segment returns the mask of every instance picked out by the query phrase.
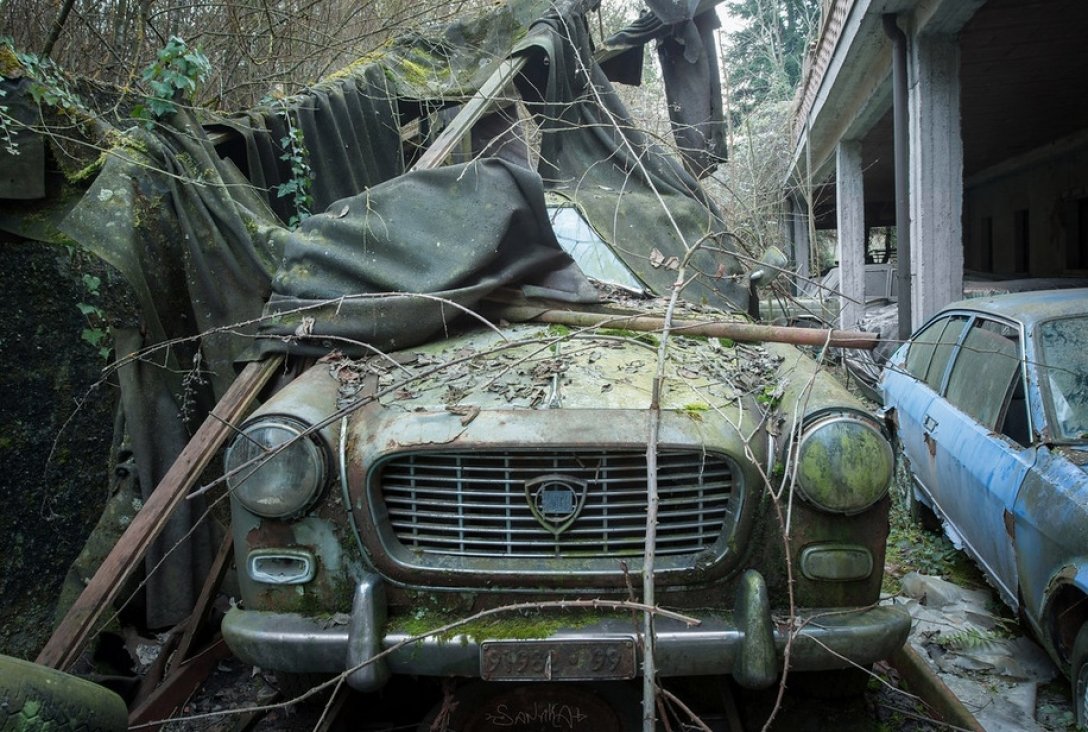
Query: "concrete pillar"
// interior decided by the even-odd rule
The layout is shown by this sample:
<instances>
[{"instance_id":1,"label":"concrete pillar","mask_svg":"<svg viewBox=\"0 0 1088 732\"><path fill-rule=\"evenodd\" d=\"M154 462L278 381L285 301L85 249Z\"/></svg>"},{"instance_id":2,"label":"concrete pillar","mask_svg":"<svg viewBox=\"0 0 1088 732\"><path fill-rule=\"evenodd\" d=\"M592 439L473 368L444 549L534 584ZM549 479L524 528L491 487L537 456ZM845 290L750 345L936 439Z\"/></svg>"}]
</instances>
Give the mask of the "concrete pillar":
<instances>
[{"instance_id":1,"label":"concrete pillar","mask_svg":"<svg viewBox=\"0 0 1088 732\"><path fill-rule=\"evenodd\" d=\"M963 275L963 148L960 115L959 47L951 36L922 36L910 39L908 60L909 88L910 180L912 307L912 329L917 327L944 305L962 297Z\"/></svg>"},{"instance_id":2,"label":"concrete pillar","mask_svg":"<svg viewBox=\"0 0 1088 732\"><path fill-rule=\"evenodd\" d=\"M860 142L845 140L838 144L836 158L837 251L840 271L840 305L839 327L846 329L855 328L864 313L864 276L865 272L864 253L866 235L864 213L864 193L861 148Z\"/></svg>"},{"instance_id":3,"label":"concrete pillar","mask_svg":"<svg viewBox=\"0 0 1088 732\"><path fill-rule=\"evenodd\" d=\"M809 220L807 207L797 196L789 196L786 201L789 236L791 243L791 259L798 276L804 278L811 277L809 264L811 259L811 248L809 232ZM798 287L804 286L804 280L797 282Z\"/></svg>"}]
</instances>

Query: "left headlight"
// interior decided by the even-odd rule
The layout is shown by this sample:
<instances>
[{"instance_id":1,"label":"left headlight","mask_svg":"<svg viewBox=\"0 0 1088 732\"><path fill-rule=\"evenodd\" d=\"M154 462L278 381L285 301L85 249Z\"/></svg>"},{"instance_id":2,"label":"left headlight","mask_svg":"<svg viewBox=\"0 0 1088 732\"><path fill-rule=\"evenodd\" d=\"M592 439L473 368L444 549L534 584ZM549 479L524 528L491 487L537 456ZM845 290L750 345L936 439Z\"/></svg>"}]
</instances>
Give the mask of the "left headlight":
<instances>
[{"instance_id":1,"label":"left headlight","mask_svg":"<svg viewBox=\"0 0 1088 732\"><path fill-rule=\"evenodd\" d=\"M296 515L310 507L320 494L325 484L328 470L326 451L304 423L286 417L266 416L244 427L228 449L225 461L228 487L240 503L250 512L266 518L278 518Z\"/></svg>"},{"instance_id":2,"label":"left headlight","mask_svg":"<svg viewBox=\"0 0 1088 732\"><path fill-rule=\"evenodd\" d=\"M876 503L886 494L894 472L894 451L879 425L865 414L850 409L831 409L818 412L807 418L799 438L797 450L797 488L806 499L818 507L829 512L847 514L859 513Z\"/></svg>"}]
</instances>

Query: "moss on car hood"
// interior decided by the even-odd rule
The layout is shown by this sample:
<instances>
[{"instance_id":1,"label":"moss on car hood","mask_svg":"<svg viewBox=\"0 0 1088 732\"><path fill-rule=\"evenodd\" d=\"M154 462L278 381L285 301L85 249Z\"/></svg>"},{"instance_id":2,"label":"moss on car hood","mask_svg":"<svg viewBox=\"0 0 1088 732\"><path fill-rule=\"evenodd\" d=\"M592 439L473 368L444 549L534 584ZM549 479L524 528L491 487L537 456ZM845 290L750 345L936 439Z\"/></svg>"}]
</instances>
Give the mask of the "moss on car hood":
<instances>
[{"instance_id":1,"label":"moss on car hood","mask_svg":"<svg viewBox=\"0 0 1088 732\"><path fill-rule=\"evenodd\" d=\"M398 354L395 361L381 357L341 365L351 373L340 378L346 385L362 383L355 375L364 372L376 375L382 404L411 411L465 409L642 409L649 408L658 359L658 335L619 331L574 331L550 326L524 324L464 334ZM714 409L734 409L743 401L753 401L775 387L781 357L758 345L736 344L726 340L672 336L666 352L661 408L687 412L694 420Z\"/></svg>"}]
</instances>

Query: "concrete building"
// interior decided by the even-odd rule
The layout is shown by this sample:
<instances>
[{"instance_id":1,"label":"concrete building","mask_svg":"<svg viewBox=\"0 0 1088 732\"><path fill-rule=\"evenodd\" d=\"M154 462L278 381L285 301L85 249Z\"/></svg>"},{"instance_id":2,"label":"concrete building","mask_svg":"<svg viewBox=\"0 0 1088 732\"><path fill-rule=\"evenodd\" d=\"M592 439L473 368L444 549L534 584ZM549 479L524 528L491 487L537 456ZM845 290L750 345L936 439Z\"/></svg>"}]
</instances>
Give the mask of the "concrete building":
<instances>
[{"instance_id":1,"label":"concrete building","mask_svg":"<svg viewBox=\"0 0 1088 732\"><path fill-rule=\"evenodd\" d=\"M900 333L907 333L944 304L961 297L964 273L995 278L1088 275L1088 6L1086 0L825 0L823 28L809 55L795 119L793 160L788 182L793 258L803 269L808 262L812 230L836 229L843 293L842 325L856 325L863 299L866 244L874 227L897 227L900 268Z\"/></svg>"}]
</instances>

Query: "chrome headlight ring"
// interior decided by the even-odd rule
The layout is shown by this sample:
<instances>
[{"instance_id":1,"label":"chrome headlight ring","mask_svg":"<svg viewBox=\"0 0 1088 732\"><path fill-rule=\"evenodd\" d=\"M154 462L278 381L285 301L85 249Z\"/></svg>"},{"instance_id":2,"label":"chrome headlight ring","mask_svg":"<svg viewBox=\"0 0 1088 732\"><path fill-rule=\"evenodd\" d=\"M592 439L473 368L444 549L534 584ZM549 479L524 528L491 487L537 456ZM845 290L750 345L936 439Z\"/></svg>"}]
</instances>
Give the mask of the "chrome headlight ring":
<instances>
[{"instance_id":1,"label":"chrome headlight ring","mask_svg":"<svg viewBox=\"0 0 1088 732\"><path fill-rule=\"evenodd\" d=\"M327 482L329 459L327 448L307 424L293 418L275 415L265 415L244 426L227 450L225 461L226 480L229 489L242 506L255 515L267 518L285 518L299 515L312 506L322 492Z\"/></svg>"}]
</instances>

